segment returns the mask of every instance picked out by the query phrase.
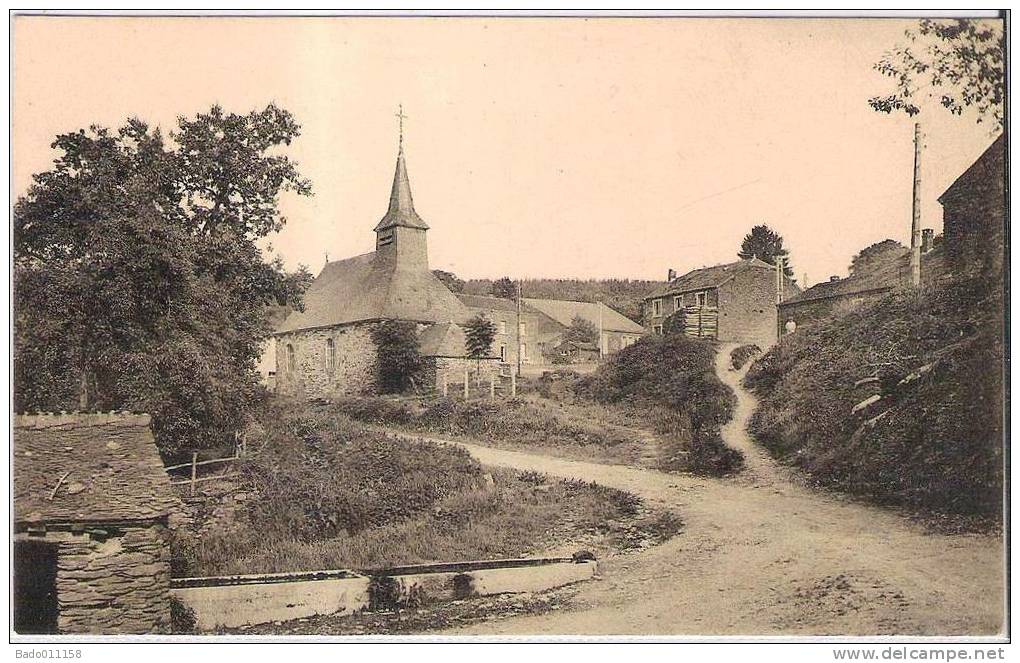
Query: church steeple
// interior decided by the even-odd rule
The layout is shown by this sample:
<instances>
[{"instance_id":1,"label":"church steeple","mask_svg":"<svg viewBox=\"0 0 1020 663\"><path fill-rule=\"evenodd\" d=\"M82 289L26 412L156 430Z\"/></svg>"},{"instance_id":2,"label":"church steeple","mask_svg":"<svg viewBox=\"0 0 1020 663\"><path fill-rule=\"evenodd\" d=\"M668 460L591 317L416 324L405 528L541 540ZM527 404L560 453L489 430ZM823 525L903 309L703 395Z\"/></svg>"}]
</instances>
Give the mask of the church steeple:
<instances>
[{"instance_id":1,"label":"church steeple","mask_svg":"<svg viewBox=\"0 0 1020 663\"><path fill-rule=\"evenodd\" d=\"M375 232L398 226L427 230L429 227L415 211L405 160L403 144L403 119L407 116L403 115L402 106L397 116L400 120L400 128L398 154L387 213L379 222L375 228Z\"/></svg>"},{"instance_id":2,"label":"church steeple","mask_svg":"<svg viewBox=\"0 0 1020 663\"><path fill-rule=\"evenodd\" d=\"M405 117L401 108L397 115L400 121L400 128L398 152L388 208L387 212L374 229L377 237L376 250L381 260L402 269L427 269L427 248L425 234L429 227L415 210L408 177L403 145L403 121Z\"/></svg>"}]
</instances>

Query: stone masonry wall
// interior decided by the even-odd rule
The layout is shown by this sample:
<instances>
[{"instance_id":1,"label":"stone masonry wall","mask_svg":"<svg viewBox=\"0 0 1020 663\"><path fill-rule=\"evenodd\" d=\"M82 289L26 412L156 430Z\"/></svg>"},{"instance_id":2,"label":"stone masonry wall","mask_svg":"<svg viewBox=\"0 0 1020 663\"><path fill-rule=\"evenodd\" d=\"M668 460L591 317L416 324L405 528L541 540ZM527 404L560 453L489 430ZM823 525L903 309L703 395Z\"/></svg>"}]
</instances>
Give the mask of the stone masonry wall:
<instances>
[{"instance_id":1,"label":"stone masonry wall","mask_svg":"<svg viewBox=\"0 0 1020 663\"><path fill-rule=\"evenodd\" d=\"M276 336L276 386L277 392L304 398L326 397L336 394L355 394L375 391L377 382L376 373L376 349L370 333L375 323L365 323L346 326L290 332ZM333 339L335 351L335 364L331 372L327 365L327 339ZM294 371L288 365L288 344L293 348Z\"/></svg>"},{"instance_id":2,"label":"stone masonry wall","mask_svg":"<svg viewBox=\"0 0 1020 663\"><path fill-rule=\"evenodd\" d=\"M777 322L775 274L772 270L758 269L749 269L738 273L730 280L720 286L719 296L718 341L746 344L753 343L765 350L777 341Z\"/></svg>"},{"instance_id":3,"label":"stone masonry wall","mask_svg":"<svg viewBox=\"0 0 1020 663\"><path fill-rule=\"evenodd\" d=\"M167 633L170 627L170 568L168 534L164 525L153 525L124 528L103 542L84 536L61 542L59 547L56 585L58 606L58 632L64 633L117 634Z\"/></svg>"}]
</instances>

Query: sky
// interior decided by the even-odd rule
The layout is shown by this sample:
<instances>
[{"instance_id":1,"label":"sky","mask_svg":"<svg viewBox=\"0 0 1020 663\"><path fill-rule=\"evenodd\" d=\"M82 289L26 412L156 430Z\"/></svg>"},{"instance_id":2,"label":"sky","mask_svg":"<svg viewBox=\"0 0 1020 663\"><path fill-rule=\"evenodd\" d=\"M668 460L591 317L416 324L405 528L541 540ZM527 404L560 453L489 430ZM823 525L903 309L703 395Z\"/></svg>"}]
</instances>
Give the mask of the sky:
<instances>
[{"instance_id":1,"label":"sky","mask_svg":"<svg viewBox=\"0 0 1020 663\"><path fill-rule=\"evenodd\" d=\"M910 242L913 118L875 113L866 99L891 92L891 82L871 66L915 23L901 19L258 18L74 18L21 16L14 19L13 195L25 194L33 174L50 168L54 135L94 124L116 127L132 115L170 130L179 115L194 115L217 103L240 114L275 102L293 113L303 132L287 151L313 186L313 197L285 194L279 203L289 222L264 250L317 273L325 262L373 250L373 227L386 211L397 148L397 106L405 111L405 152L417 212L428 222L430 264L465 278L514 277L665 279L668 268L684 271L734 260L742 238L754 224L765 223L783 235L797 278L812 283L843 274L856 251L887 238ZM942 214L937 198L993 141L989 126L927 104L919 117L925 137L921 163L922 226L941 232Z\"/></svg>"}]
</instances>

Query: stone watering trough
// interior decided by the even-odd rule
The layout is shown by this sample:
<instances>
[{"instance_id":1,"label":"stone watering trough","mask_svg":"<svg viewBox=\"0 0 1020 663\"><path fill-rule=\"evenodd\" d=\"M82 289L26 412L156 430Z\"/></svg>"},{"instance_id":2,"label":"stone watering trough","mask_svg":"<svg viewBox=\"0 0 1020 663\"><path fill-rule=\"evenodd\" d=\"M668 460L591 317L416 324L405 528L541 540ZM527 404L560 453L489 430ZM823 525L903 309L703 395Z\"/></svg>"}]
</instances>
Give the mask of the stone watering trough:
<instances>
[{"instance_id":1,"label":"stone watering trough","mask_svg":"<svg viewBox=\"0 0 1020 663\"><path fill-rule=\"evenodd\" d=\"M367 609L391 609L477 596L509 593L538 592L589 579L597 573L597 563L591 555L578 555L571 558L525 558L414 565L358 572L338 570L171 579L171 594L194 611L197 627L201 630L236 627L340 612L349 614Z\"/></svg>"}]
</instances>

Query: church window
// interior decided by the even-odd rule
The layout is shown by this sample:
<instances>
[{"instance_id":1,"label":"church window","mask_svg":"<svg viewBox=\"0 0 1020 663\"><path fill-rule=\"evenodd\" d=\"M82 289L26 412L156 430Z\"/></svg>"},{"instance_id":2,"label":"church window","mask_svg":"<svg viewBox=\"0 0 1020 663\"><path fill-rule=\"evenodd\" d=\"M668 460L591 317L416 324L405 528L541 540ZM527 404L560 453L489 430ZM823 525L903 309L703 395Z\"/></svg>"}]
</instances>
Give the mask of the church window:
<instances>
[{"instance_id":1,"label":"church window","mask_svg":"<svg viewBox=\"0 0 1020 663\"><path fill-rule=\"evenodd\" d=\"M329 374L331 374L335 371L336 365L336 351L334 341L331 337L326 340L326 369Z\"/></svg>"},{"instance_id":2,"label":"church window","mask_svg":"<svg viewBox=\"0 0 1020 663\"><path fill-rule=\"evenodd\" d=\"M289 373L295 371L295 361L294 350L293 345L289 344L286 347L286 367Z\"/></svg>"}]
</instances>

